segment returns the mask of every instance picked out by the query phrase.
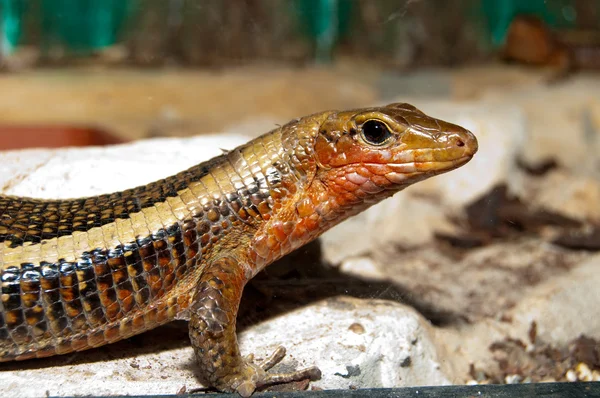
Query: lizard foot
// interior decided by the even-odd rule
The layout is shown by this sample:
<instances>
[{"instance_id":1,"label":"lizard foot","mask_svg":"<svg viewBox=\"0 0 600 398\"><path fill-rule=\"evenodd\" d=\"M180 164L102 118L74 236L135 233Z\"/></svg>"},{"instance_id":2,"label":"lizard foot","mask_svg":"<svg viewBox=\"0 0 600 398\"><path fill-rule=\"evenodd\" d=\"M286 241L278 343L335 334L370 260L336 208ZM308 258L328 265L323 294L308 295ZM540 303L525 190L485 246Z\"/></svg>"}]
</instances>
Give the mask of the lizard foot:
<instances>
[{"instance_id":1,"label":"lizard foot","mask_svg":"<svg viewBox=\"0 0 600 398\"><path fill-rule=\"evenodd\" d=\"M284 358L286 351L283 346L279 346L273 354L258 364L253 364L253 356L246 357L246 367L231 387L242 397L249 397L258 388L265 387L270 385L294 382L308 379L313 380L318 380L321 376L321 371L315 366L288 373L270 374L266 372L277 364Z\"/></svg>"}]
</instances>

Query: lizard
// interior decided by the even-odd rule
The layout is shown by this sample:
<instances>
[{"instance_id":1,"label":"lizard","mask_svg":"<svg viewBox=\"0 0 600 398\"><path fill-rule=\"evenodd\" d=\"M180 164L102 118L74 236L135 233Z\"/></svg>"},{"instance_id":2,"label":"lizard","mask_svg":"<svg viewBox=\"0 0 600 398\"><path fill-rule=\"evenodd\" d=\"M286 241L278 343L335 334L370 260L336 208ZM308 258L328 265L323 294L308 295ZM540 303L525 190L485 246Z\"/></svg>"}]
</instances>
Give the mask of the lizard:
<instances>
[{"instance_id":1,"label":"lizard","mask_svg":"<svg viewBox=\"0 0 600 398\"><path fill-rule=\"evenodd\" d=\"M312 240L335 225L416 182L457 168L468 162L479 149L475 136L464 128L426 115L414 106L396 102L387 106L317 113L291 121L235 149L162 180L120 192L69 200L52 200L0 195L0 362L38 358L85 350L125 339L176 319L189 319L189 335L203 383L225 392L236 392L247 398L257 389L277 383L320 378L320 370L315 366L280 375L267 372L286 355L283 346L261 363L241 355L236 338L236 317L244 285L269 264Z\"/></svg>"}]
</instances>

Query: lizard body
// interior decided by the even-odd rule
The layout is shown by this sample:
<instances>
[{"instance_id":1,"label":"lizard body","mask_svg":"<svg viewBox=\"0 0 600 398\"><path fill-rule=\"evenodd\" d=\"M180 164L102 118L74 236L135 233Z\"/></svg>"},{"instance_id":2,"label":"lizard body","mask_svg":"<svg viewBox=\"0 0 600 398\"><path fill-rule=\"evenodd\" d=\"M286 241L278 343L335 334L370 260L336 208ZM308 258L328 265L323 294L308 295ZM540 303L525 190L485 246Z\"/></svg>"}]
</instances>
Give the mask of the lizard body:
<instances>
[{"instance_id":1,"label":"lizard body","mask_svg":"<svg viewBox=\"0 0 600 398\"><path fill-rule=\"evenodd\" d=\"M147 185L111 194L68 200L44 200L0 195L0 361L23 360L85 350L130 337L178 318L190 319L190 338L205 382L223 391L236 391L245 397L264 385L319 376L319 370L314 367L279 376L265 372L284 356L281 349L263 364L255 364L240 355L235 330L237 311L244 285L267 265L312 240L336 224L416 182L466 164L477 151L477 140L467 129L427 116L409 104L392 104L387 106L339 112L329 111L297 119L220 156L168 178Z\"/></svg>"}]
</instances>

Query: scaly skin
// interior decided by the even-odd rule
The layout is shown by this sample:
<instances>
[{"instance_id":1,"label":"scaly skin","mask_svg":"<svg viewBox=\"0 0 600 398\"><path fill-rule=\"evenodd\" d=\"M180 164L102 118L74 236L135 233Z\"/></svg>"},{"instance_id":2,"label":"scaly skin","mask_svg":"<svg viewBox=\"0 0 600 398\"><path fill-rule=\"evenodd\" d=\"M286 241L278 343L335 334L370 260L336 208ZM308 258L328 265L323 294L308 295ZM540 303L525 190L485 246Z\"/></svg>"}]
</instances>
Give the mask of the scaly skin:
<instances>
[{"instance_id":1,"label":"scaly skin","mask_svg":"<svg viewBox=\"0 0 600 398\"><path fill-rule=\"evenodd\" d=\"M263 364L255 364L240 355L234 326L244 285L270 263L312 240L336 224L416 182L466 164L477 151L477 141L471 133L460 127L427 116L408 104L393 104L383 107L340 112L328 111L295 120L223 155L164 180L115 194L70 200L45 200L0 196L0 265L1 269L0 332L0 361L5 361L44 357L97 347L146 331L177 318L190 319L190 336L204 381L222 391L236 391L247 398L257 388L270 384L319 377L319 370L314 367L279 376L265 372L285 355L282 348Z\"/></svg>"}]
</instances>

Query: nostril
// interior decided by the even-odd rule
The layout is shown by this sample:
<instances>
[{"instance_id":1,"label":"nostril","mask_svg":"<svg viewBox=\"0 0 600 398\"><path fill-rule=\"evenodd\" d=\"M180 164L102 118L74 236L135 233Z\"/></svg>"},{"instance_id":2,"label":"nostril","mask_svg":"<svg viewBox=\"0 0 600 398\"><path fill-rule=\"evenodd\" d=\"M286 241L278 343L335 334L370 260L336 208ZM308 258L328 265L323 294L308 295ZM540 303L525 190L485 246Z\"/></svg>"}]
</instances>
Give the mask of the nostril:
<instances>
[{"instance_id":1,"label":"nostril","mask_svg":"<svg viewBox=\"0 0 600 398\"><path fill-rule=\"evenodd\" d=\"M459 138L456 138L455 142L458 147L463 147L465 145L464 141Z\"/></svg>"}]
</instances>

